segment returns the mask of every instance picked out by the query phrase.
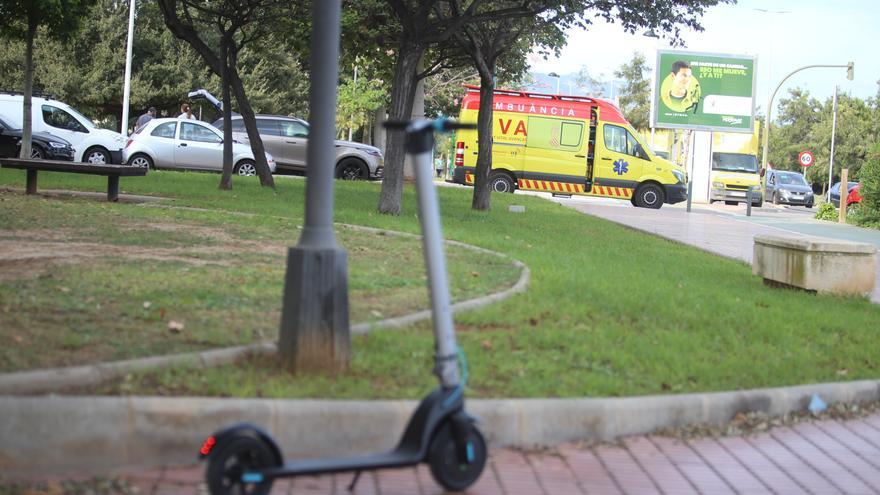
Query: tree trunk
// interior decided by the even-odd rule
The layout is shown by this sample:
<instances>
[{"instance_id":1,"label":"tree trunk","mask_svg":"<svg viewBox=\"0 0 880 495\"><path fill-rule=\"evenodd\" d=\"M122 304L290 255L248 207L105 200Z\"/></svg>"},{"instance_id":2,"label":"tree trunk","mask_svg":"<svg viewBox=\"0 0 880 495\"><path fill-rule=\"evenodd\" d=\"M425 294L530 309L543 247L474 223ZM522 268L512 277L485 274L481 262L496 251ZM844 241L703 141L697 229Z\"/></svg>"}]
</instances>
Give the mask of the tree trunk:
<instances>
[{"instance_id":1,"label":"tree trunk","mask_svg":"<svg viewBox=\"0 0 880 495\"><path fill-rule=\"evenodd\" d=\"M421 119L425 118L425 102L424 79L419 79L416 83L413 97L412 110L408 119ZM412 183L415 179L415 170L414 157L406 154L404 162L404 182ZM423 60L420 60L417 71L420 73L424 70L424 65Z\"/></svg>"},{"instance_id":2,"label":"tree trunk","mask_svg":"<svg viewBox=\"0 0 880 495\"><path fill-rule=\"evenodd\" d=\"M230 52L230 61L228 69L229 77L246 129L255 160L257 172L260 178L261 186L275 188L274 180L268 166L264 146L256 125L255 115L244 90L243 84L237 71L237 56L235 47L231 47Z\"/></svg>"},{"instance_id":3,"label":"tree trunk","mask_svg":"<svg viewBox=\"0 0 880 495\"><path fill-rule=\"evenodd\" d=\"M401 130L388 130L387 135L385 165L378 209L380 213L397 215L401 214L401 205L405 148L405 133ZM411 116L416 86L417 67L424 51L420 46L405 45L401 46L396 66L392 88L390 113L389 120L408 120Z\"/></svg>"},{"instance_id":4,"label":"tree trunk","mask_svg":"<svg viewBox=\"0 0 880 495\"><path fill-rule=\"evenodd\" d=\"M222 107L223 129L223 165L221 181L219 187L222 190L232 190L233 153L232 149L233 145L231 111L231 95L229 83L229 75L228 64L229 60L228 51L228 43L224 38L221 42L222 69L220 73L223 108Z\"/></svg>"},{"instance_id":5,"label":"tree trunk","mask_svg":"<svg viewBox=\"0 0 880 495\"><path fill-rule=\"evenodd\" d=\"M34 19L29 19L26 43L25 66L25 79L23 101L22 136L20 152L19 158L31 159L32 145L32 98L34 73L33 52L34 39L36 34L37 24Z\"/></svg>"},{"instance_id":6,"label":"tree trunk","mask_svg":"<svg viewBox=\"0 0 880 495\"><path fill-rule=\"evenodd\" d=\"M494 94L494 78L481 75L480 104L477 126L478 142L478 156L475 174L475 183L471 209L485 211L490 209L491 191L489 184L489 175L492 165L493 108Z\"/></svg>"}]
</instances>

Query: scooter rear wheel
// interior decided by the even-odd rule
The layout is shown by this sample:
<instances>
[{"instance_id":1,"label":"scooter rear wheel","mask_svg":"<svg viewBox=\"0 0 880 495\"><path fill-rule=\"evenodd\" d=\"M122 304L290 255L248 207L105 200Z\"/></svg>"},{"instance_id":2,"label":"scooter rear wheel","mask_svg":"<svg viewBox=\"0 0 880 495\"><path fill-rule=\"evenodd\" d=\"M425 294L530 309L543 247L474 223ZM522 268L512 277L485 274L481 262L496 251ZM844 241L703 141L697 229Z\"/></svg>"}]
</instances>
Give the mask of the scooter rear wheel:
<instances>
[{"instance_id":1,"label":"scooter rear wheel","mask_svg":"<svg viewBox=\"0 0 880 495\"><path fill-rule=\"evenodd\" d=\"M253 437L239 435L228 440L219 452L210 459L206 472L206 479L211 495L265 495L270 492L272 485L272 480L265 481L258 483L246 483L242 481L242 474L248 471L271 467L276 464L273 453L265 443Z\"/></svg>"},{"instance_id":2,"label":"scooter rear wheel","mask_svg":"<svg viewBox=\"0 0 880 495\"><path fill-rule=\"evenodd\" d=\"M467 439L472 456L471 462L460 460L457 451L456 443L452 433L451 423L447 421L437 432L431 442L428 454L428 460L433 477L441 486L450 491L463 491L472 485L480 476L485 466L488 454L485 439L479 430L474 426L470 424Z\"/></svg>"}]
</instances>

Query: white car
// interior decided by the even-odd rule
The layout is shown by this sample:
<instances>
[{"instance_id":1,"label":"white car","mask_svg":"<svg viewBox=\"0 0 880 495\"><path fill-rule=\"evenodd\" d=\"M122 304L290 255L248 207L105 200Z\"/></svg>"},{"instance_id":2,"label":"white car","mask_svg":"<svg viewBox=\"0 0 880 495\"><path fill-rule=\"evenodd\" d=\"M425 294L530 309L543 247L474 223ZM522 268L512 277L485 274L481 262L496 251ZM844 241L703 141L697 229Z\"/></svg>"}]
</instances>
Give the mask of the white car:
<instances>
[{"instance_id":1,"label":"white car","mask_svg":"<svg viewBox=\"0 0 880 495\"><path fill-rule=\"evenodd\" d=\"M195 120L176 118L160 118L151 120L136 131L129 139L123 151L123 163L154 169L180 169L214 171L222 172L223 162L223 136L216 128L207 123ZM250 146L233 141L233 172L240 175L249 176L256 175L255 159ZM275 172L276 166L274 158L267 152L266 157L271 173Z\"/></svg>"},{"instance_id":2,"label":"white car","mask_svg":"<svg viewBox=\"0 0 880 495\"><path fill-rule=\"evenodd\" d=\"M57 100L48 95L38 94L32 97L32 132L43 132L57 136L71 143L74 149L74 160L96 164L122 163L122 149L127 139L124 135L107 129L100 129L90 120L65 103ZM20 128L23 120L23 95L19 92L8 92L0 91L0 112L17 120L12 123Z\"/></svg>"}]
</instances>

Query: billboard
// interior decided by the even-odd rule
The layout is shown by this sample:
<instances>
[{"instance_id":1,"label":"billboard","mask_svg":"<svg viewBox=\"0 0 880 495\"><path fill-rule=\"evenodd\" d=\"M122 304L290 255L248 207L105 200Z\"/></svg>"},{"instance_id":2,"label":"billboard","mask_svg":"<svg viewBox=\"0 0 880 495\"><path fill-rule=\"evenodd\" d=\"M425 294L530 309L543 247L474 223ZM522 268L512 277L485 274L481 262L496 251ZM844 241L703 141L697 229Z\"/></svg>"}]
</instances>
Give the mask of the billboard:
<instances>
[{"instance_id":1,"label":"billboard","mask_svg":"<svg viewBox=\"0 0 880 495\"><path fill-rule=\"evenodd\" d=\"M744 56L661 50L657 54L652 101L653 107L652 123L654 128L674 128L713 131L740 132L753 132L754 121L756 58L751 56Z\"/></svg>"}]
</instances>

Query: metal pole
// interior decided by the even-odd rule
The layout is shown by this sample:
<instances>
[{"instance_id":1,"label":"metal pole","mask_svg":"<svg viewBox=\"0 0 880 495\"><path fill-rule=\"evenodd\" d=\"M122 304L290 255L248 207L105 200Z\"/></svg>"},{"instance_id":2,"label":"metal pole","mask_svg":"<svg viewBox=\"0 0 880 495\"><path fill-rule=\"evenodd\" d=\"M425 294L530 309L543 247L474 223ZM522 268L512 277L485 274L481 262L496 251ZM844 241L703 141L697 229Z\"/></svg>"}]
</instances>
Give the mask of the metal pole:
<instances>
[{"instance_id":1,"label":"metal pole","mask_svg":"<svg viewBox=\"0 0 880 495\"><path fill-rule=\"evenodd\" d=\"M122 113L122 117L120 125L120 133L127 136L128 134L128 123L130 99L130 87L133 41L136 0L130 0L130 6L127 41L126 64L124 76L124 89Z\"/></svg>"},{"instance_id":2,"label":"metal pole","mask_svg":"<svg viewBox=\"0 0 880 495\"><path fill-rule=\"evenodd\" d=\"M838 87L836 84L833 99L833 116L832 129L830 153L829 169L828 182L828 186L826 190L829 194L828 198L830 203L830 191L832 184L832 179L834 159L834 152L836 127L837 113L837 101Z\"/></svg>"},{"instance_id":3,"label":"metal pole","mask_svg":"<svg viewBox=\"0 0 880 495\"><path fill-rule=\"evenodd\" d=\"M311 61L310 117L309 144L307 148L307 171L305 224L299 246L336 248L333 226L333 215L334 197L333 176L335 159L334 142L336 133L335 120L337 96L338 68L337 62L339 53L341 0L315 1L313 19Z\"/></svg>"},{"instance_id":4,"label":"metal pole","mask_svg":"<svg viewBox=\"0 0 880 495\"><path fill-rule=\"evenodd\" d=\"M693 171L694 169L693 158L695 150L694 146L695 146L693 130L688 130L688 138L689 142L686 151L685 163L690 162L690 169L687 193L687 212L691 212L692 196L692 190L694 178Z\"/></svg>"},{"instance_id":5,"label":"metal pole","mask_svg":"<svg viewBox=\"0 0 880 495\"><path fill-rule=\"evenodd\" d=\"M851 64L845 65L809 65L796 69L783 78L771 94L767 104L767 114L765 120L765 130L763 140L762 169L766 169L768 158L768 151L770 127L772 108L772 103L775 95L786 80L797 72L810 68L850 68Z\"/></svg>"},{"instance_id":6,"label":"metal pole","mask_svg":"<svg viewBox=\"0 0 880 495\"><path fill-rule=\"evenodd\" d=\"M341 0L325 0L313 3L313 15L310 68L310 133L307 154L307 169L305 223L298 245L289 249L278 352L283 363L289 370L337 371L347 368L350 349L350 333L348 315L347 252L337 245L333 228L334 188L333 177L335 157L334 146L340 34Z\"/></svg>"},{"instance_id":7,"label":"metal pole","mask_svg":"<svg viewBox=\"0 0 880 495\"><path fill-rule=\"evenodd\" d=\"M747 216L751 216L752 205L753 187L755 186L749 186L747 190Z\"/></svg>"},{"instance_id":8,"label":"metal pole","mask_svg":"<svg viewBox=\"0 0 880 495\"><path fill-rule=\"evenodd\" d=\"M712 169L713 159L714 135L714 131L709 131L709 151L708 155L709 159L707 179L707 201L711 200L712 181L712 177L711 173Z\"/></svg>"}]
</instances>

